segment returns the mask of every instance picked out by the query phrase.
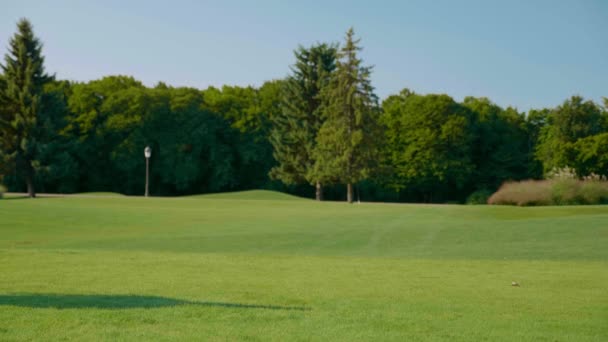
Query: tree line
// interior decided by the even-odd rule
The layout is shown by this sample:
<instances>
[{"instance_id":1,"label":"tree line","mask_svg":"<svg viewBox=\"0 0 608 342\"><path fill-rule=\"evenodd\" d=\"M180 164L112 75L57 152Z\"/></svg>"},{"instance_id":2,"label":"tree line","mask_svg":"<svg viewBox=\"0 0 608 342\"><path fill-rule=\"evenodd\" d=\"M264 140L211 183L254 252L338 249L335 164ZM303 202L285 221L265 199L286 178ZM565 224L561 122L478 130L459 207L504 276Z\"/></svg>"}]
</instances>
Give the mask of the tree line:
<instances>
[{"instance_id":1,"label":"tree line","mask_svg":"<svg viewBox=\"0 0 608 342\"><path fill-rule=\"evenodd\" d=\"M566 168L582 177L608 177L608 99L603 106L575 95L554 108L534 109L525 113L511 107L503 108L484 98L467 97L461 103L444 94L417 94L407 88L379 102L371 82L372 69L359 58L361 46L352 29L347 32L343 43L319 43L309 47L298 47L294 52L295 61L286 79L268 81L259 87L224 86L219 88L172 87L161 82L150 88L130 76L110 76L86 82L60 80L45 71L41 44L28 20L21 19L9 44L0 75L0 181L14 191L26 191L33 197L37 191L66 193L96 191L112 191L127 194L141 194L144 187L144 146L152 147L150 194L165 196L253 189L273 189L316 198L376 201L464 202L470 196L490 196L504 181L542 178Z\"/></svg>"}]
</instances>

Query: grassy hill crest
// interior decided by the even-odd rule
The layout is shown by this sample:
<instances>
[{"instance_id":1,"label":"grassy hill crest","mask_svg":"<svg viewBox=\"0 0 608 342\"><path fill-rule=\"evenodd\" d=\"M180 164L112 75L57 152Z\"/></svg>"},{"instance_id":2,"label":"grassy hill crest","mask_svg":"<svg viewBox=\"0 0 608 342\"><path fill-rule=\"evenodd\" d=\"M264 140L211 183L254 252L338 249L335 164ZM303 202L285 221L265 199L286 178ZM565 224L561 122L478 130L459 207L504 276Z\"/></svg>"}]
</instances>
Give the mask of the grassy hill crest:
<instances>
[{"instance_id":1,"label":"grassy hill crest","mask_svg":"<svg viewBox=\"0 0 608 342\"><path fill-rule=\"evenodd\" d=\"M240 191L219 193L187 196L186 198L209 199L243 200L271 200L275 201L292 200L308 200L304 198L284 193L276 191L266 190L248 190L246 191Z\"/></svg>"}]
</instances>

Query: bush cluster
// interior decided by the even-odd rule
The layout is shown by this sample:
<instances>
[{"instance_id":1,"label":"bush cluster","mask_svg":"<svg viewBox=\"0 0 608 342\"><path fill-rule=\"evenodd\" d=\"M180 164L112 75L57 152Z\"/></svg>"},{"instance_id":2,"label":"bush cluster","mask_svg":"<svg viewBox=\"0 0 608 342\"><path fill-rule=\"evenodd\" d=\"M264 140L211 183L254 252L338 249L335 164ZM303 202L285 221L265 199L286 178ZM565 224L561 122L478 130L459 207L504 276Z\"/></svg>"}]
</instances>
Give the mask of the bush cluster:
<instances>
[{"instance_id":1,"label":"bush cluster","mask_svg":"<svg viewBox=\"0 0 608 342\"><path fill-rule=\"evenodd\" d=\"M7 188L1 184L0 185L0 199L3 198L4 193L7 192Z\"/></svg>"},{"instance_id":2,"label":"bush cluster","mask_svg":"<svg viewBox=\"0 0 608 342\"><path fill-rule=\"evenodd\" d=\"M466 204L478 205L487 203L490 196L493 194L491 190L486 189L482 189L474 192L468 196L466 200Z\"/></svg>"},{"instance_id":3,"label":"bush cluster","mask_svg":"<svg viewBox=\"0 0 608 342\"><path fill-rule=\"evenodd\" d=\"M488 199L488 204L528 206L553 205L573 205L596 204L603 204L608 203L608 182L604 181L594 180L558 179L552 180L531 180L516 182L509 182L502 185L499 190Z\"/></svg>"}]
</instances>

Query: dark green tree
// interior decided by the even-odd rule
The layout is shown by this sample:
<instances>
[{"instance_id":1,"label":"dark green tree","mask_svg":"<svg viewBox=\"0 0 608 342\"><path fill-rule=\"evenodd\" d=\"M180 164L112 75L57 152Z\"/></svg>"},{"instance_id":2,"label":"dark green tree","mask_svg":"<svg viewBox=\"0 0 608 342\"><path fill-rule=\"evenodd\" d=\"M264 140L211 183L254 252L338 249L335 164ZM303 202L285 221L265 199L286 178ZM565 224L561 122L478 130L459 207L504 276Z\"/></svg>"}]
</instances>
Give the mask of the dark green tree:
<instances>
[{"instance_id":1,"label":"dark green tree","mask_svg":"<svg viewBox=\"0 0 608 342\"><path fill-rule=\"evenodd\" d=\"M0 107L3 107L0 119L0 145L0 160L5 164L14 165L18 174L25 180L29 196L34 198L36 193L34 183L36 170L39 164L38 158L40 140L44 134L45 125L43 95L44 85L53 79L44 71L44 58L42 54L42 44L34 34L32 26L27 19L21 19L17 24L17 31L9 42L9 51L5 56L4 62L1 66L4 74L4 80L1 90Z\"/></svg>"},{"instance_id":2,"label":"dark green tree","mask_svg":"<svg viewBox=\"0 0 608 342\"><path fill-rule=\"evenodd\" d=\"M132 177L141 174L145 164L142 155L142 147L148 145L152 147L151 174L151 194L190 194L224 190L230 186L234 179L234 171L229 147L221 140L225 130L229 129L228 123L216 114L206 109L204 105L204 96L199 90L191 88L174 88L161 86L153 89L143 89L138 101L130 105L134 113L141 113L141 121L132 128L117 126L118 132L127 133L112 150L111 161L117 173L130 180L123 183L129 193L141 193L143 186L143 177ZM125 123L129 122L123 115L118 109L112 117ZM130 95L133 99L140 90L136 89ZM128 114L129 109L123 113Z\"/></svg>"},{"instance_id":3,"label":"dark green tree","mask_svg":"<svg viewBox=\"0 0 608 342\"><path fill-rule=\"evenodd\" d=\"M3 74L0 74L0 185L1 185L6 174L11 173L12 169L11 165L12 165L13 154L8 151L8 147L14 146L13 139L14 141L14 133L10 123L12 114L8 106L9 102L5 95L6 81Z\"/></svg>"},{"instance_id":4,"label":"dark green tree","mask_svg":"<svg viewBox=\"0 0 608 342\"><path fill-rule=\"evenodd\" d=\"M381 137L381 130L378 121L380 111L378 105L378 100L370 81L371 67L362 66L362 60L357 57L357 53L362 49L359 45L359 39L354 39L354 32L351 27L346 34L345 43L337 54L336 69L332 75L328 84L322 91L324 120L317 135L317 144L313 153L315 164L308 178L317 180L323 183L339 183L347 185L347 201L352 204L353 198L353 184L369 177L373 171L379 154L377 146Z\"/></svg>"},{"instance_id":5,"label":"dark green tree","mask_svg":"<svg viewBox=\"0 0 608 342\"><path fill-rule=\"evenodd\" d=\"M323 120L321 105L321 90L328 84L331 73L335 70L336 46L323 43L315 45L309 48L300 47L294 51L296 62L291 68L292 73L283 83L280 115L275 116L272 121L273 127L270 137L273 148L273 155L278 164L270 170L270 178L281 180L284 184L296 184L308 183L316 185L316 200L322 200L322 185L319 179L310 178L315 175L312 171L314 163L313 151L316 145L316 137Z\"/></svg>"},{"instance_id":6,"label":"dark green tree","mask_svg":"<svg viewBox=\"0 0 608 342\"><path fill-rule=\"evenodd\" d=\"M146 89L142 84L131 77L123 76L110 76L84 83L73 84L67 103L69 112L65 119L66 123L60 134L73 142L70 151L73 157L78 162L78 183L83 185L77 188L81 191L115 191L125 193L134 193L132 189L137 185L132 183L142 178L120 172L129 164L120 164L113 161L116 156L115 151L120 149L120 145L142 124L142 116L155 104L152 98L147 95ZM131 160L142 160L133 155ZM122 179L122 182L116 182L115 179Z\"/></svg>"},{"instance_id":7,"label":"dark green tree","mask_svg":"<svg viewBox=\"0 0 608 342\"><path fill-rule=\"evenodd\" d=\"M231 146L230 155L226 157L232 159L236 172L234 179L234 187L228 190L263 188L270 188L274 186L268 177L268 173L275 163L272 154L272 146L268 138L270 130L272 118L280 114L280 97L281 79L264 83L261 88L230 86L225 86L220 90L213 87L203 91L206 107L216 113L230 125L231 130L224 135L229 142Z\"/></svg>"},{"instance_id":8,"label":"dark green tree","mask_svg":"<svg viewBox=\"0 0 608 342\"><path fill-rule=\"evenodd\" d=\"M36 173L36 190L54 193L58 192L63 193L74 192L78 184L79 168L73 152L78 146L78 141L72 137L60 134L66 124L66 119L69 115L67 100L71 92L71 83L67 81L53 81L45 84L43 96L45 124L44 134L40 139L38 159L41 163Z\"/></svg>"},{"instance_id":9,"label":"dark green tree","mask_svg":"<svg viewBox=\"0 0 608 342\"><path fill-rule=\"evenodd\" d=\"M531 178L538 179L542 178L544 172L542 161L539 160L536 153L540 135L545 126L548 124L548 118L551 112L551 109L547 108L541 109L531 109L526 116L526 128L528 140L529 162L528 164L529 168L529 174Z\"/></svg>"},{"instance_id":10,"label":"dark green tree","mask_svg":"<svg viewBox=\"0 0 608 342\"><path fill-rule=\"evenodd\" d=\"M77 168L61 181L64 186L79 191L114 191L129 194L142 194L144 186L145 161L142 152L145 146L150 145L153 149L150 171L150 190L152 195L172 195L237 190L250 186L258 187L247 182L256 182L260 174L265 176L270 166L255 164L259 161L272 159L262 143L256 143L251 137L260 137L264 120L258 112L272 101L258 100L255 89L234 92L251 96L234 96L232 92L201 91L193 88L175 88L160 84L153 88L147 88L131 77L121 76L110 76L102 79L73 85L68 101L69 111L65 118L66 124L60 135L73 143L63 150L71 156L64 156L61 160L76 161ZM55 168L53 174L64 175L61 169ZM72 163L66 162L64 170L68 170ZM231 127L231 123L239 123L239 128ZM75 183L67 180L72 178L76 178Z\"/></svg>"},{"instance_id":11,"label":"dark green tree","mask_svg":"<svg viewBox=\"0 0 608 342\"><path fill-rule=\"evenodd\" d=\"M600 176L605 179L608 178L608 133L603 133L583 138L578 140L573 146L575 159L572 166L576 171L578 176L583 177L594 175Z\"/></svg>"},{"instance_id":12,"label":"dark green tree","mask_svg":"<svg viewBox=\"0 0 608 342\"><path fill-rule=\"evenodd\" d=\"M462 104L472 112L475 125L475 142L473 146L473 161L475 165L474 186L475 190L489 190L493 192L504 182L510 180L519 180L529 178L530 149L526 127L525 116L511 107L504 109L485 98L466 97Z\"/></svg>"},{"instance_id":13,"label":"dark green tree","mask_svg":"<svg viewBox=\"0 0 608 342\"><path fill-rule=\"evenodd\" d=\"M391 96L383 102L382 122L386 127L386 141L383 148L386 162L392 175L387 181L388 185L398 191L407 191L416 195L414 199L428 202L457 199L465 187L469 183L474 171L474 164L472 158L472 145L475 139L474 124L469 110L446 95L418 95L404 89L401 94Z\"/></svg>"},{"instance_id":14,"label":"dark green tree","mask_svg":"<svg viewBox=\"0 0 608 342\"><path fill-rule=\"evenodd\" d=\"M608 131L608 97L603 97L603 118L604 120L603 125L603 129L604 131Z\"/></svg>"}]
</instances>

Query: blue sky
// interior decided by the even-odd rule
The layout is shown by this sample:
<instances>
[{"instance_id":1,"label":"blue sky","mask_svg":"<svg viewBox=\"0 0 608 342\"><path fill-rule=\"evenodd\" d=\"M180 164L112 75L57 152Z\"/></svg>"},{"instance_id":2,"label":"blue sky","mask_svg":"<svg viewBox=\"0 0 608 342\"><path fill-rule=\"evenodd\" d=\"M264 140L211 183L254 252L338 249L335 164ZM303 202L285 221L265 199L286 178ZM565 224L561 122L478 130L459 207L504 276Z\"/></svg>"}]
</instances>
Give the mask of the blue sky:
<instances>
[{"instance_id":1,"label":"blue sky","mask_svg":"<svg viewBox=\"0 0 608 342\"><path fill-rule=\"evenodd\" d=\"M420 93L446 93L459 100L468 95L488 97L501 106L512 105L521 110L557 105L571 95L578 94L599 102L602 96L608 96L608 0L511 1L262 1L55 1L0 0L0 46L3 54L20 16L31 19L38 36L43 40L47 69L63 79L83 81L113 74L131 75L149 85L162 81L175 86L261 85L265 80L286 77L293 60L292 50L300 44L306 46L316 42L341 41L350 25L362 40L364 61L375 66L372 80L381 99L406 87Z\"/></svg>"}]
</instances>

